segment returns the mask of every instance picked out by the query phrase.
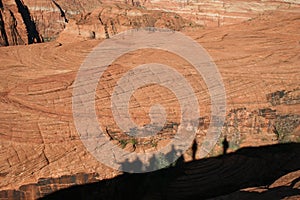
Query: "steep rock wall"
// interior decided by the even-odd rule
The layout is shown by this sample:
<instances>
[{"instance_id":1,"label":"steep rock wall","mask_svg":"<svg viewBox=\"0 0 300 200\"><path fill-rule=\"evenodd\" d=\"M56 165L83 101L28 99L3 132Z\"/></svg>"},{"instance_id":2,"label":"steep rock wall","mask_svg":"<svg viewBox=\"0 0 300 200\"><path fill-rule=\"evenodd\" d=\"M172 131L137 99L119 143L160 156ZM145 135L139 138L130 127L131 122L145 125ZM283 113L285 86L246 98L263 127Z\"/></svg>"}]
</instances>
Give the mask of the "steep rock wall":
<instances>
[{"instance_id":1,"label":"steep rock wall","mask_svg":"<svg viewBox=\"0 0 300 200\"><path fill-rule=\"evenodd\" d=\"M300 4L298 0L267 0L263 1L251 0L250 1L242 0L235 1L229 0L218 1L210 0L189 0L181 1L173 0L169 1L163 0L130 0L125 1L117 0L118 1L106 0L102 1L98 0L90 0L82 2L62 0L43 0L39 1L29 0L2 0L1 4L2 6L0 18L1 37L0 41L1 46L24 44L28 44L43 41L51 41L57 38L62 31L70 24L68 29L78 34L83 21L90 15L95 13L95 9L100 12L101 7L109 9L112 7L118 7L119 9L114 8L115 16L120 20L118 16L126 15L128 9L138 10L139 14L146 18L148 13L152 10L161 11L171 16L175 13L181 16L185 21L189 21L191 27L196 26L211 27L229 25L239 23L243 21L250 20L267 11L274 11L291 12L295 8L299 8ZM109 24L104 25L98 20L90 21L90 27L85 27L84 37L93 37L94 33L98 33L96 37L102 38L106 38L109 26L122 26L122 24L116 24L116 21L112 21L113 25ZM131 23L134 19L123 16L120 23ZM166 21L161 23L168 23L169 19L165 19ZM171 28L175 27L167 25L165 27ZM131 28L136 26L129 26L125 29ZM120 12L117 15L116 11ZM142 24L140 25L146 25L147 23ZM126 30L121 28L120 30Z\"/></svg>"}]
</instances>

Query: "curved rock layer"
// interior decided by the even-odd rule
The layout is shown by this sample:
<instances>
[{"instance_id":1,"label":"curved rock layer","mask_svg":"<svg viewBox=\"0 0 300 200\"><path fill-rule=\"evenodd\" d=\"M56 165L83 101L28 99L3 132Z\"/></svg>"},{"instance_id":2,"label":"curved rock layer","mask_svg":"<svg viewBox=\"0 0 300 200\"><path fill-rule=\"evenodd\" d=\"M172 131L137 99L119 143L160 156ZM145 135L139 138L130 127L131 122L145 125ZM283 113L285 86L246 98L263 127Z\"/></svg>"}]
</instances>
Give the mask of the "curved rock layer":
<instances>
[{"instance_id":1,"label":"curved rock layer","mask_svg":"<svg viewBox=\"0 0 300 200\"><path fill-rule=\"evenodd\" d=\"M96 160L86 149L80 140L74 124L72 112L72 92L77 72L82 62L95 46L99 44L101 40L63 37L73 32L66 28L58 40L47 43L24 46L11 46L0 48L0 190L17 190L24 185L37 184L40 178L52 179L82 173L88 174L97 173L99 180L115 177L121 172L105 166ZM230 143L230 152L242 146L270 144L289 141L299 141L299 93L300 61L299 56L300 44L299 25L300 27L299 9L295 8L285 12L279 11L267 12L252 20L235 25L221 27L185 29L184 33L200 43L209 53L217 65L222 76L226 90L227 112L226 123L221 133L227 136ZM139 141L127 141L119 135L110 111L111 105L108 100L118 79L127 71L133 67L144 63L157 62L169 65L178 70L191 84L199 101L201 118L197 134L197 141L200 146L206 133L210 118L210 98L203 80L185 60L168 52L146 50L124 55L115 61L107 70L97 88L96 105L97 114L102 128L112 135L115 144L125 148L129 151L146 151L162 147L168 142L167 138L147 146ZM149 122L147 108L148 102L155 103L158 98L174 114L170 118L171 122L177 122L176 110L178 103L172 94L164 89L152 86L136 92L130 104L133 118L141 125ZM221 138L211 155L220 155ZM21 30L26 34L26 24L17 23L23 29L18 30L22 38ZM83 26L98 15L92 12ZM10 9L18 9L13 0ZM187 152L184 159L191 160L191 155ZM76 181L67 182L66 185L73 185ZM16 18L23 19L20 13ZM24 38L24 44L29 38ZM282 124L287 126L282 128Z\"/></svg>"},{"instance_id":2,"label":"curved rock layer","mask_svg":"<svg viewBox=\"0 0 300 200\"><path fill-rule=\"evenodd\" d=\"M147 26L164 27L176 30L180 30L184 28L197 26L210 27L227 25L239 23L243 21L250 20L267 11L272 11L293 12L293 8L299 8L299 1L287 1L279 0L257 1L253 0L249 1L243 0L233 2L229 0L221 1L206 0L202 1L154 1L147 0L143 1L115 1L107 0L103 1L95 0L80 2L61 0L43 0L39 1L29 0L1 0L0 27L1 31L0 42L1 46L28 44L36 43L44 41L50 41L56 39L65 28L69 29L67 38L78 36L86 38L105 38L128 29Z\"/></svg>"},{"instance_id":3,"label":"curved rock layer","mask_svg":"<svg viewBox=\"0 0 300 200\"><path fill-rule=\"evenodd\" d=\"M148 8L157 9L162 9L177 13L186 18L191 19L198 24L211 27L229 25L238 23L252 19L256 17L260 14L266 11L279 11L288 12L292 8L299 8L300 3L296 0L266 0L262 1L252 0L247 1L243 0L234 1L230 0L221 0L217 1L213 0L197 0L175 1L159 0L157 1L146 1L144 5Z\"/></svg>"}]
</instances>

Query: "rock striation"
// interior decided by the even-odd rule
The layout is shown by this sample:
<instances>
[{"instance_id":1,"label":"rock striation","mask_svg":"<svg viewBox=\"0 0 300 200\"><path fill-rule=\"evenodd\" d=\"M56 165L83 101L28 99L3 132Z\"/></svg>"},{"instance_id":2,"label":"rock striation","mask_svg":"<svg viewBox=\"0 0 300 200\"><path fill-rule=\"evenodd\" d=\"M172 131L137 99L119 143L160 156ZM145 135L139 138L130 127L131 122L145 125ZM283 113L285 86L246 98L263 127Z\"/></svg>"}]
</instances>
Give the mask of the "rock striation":
<instances>
[{"instance_id":1,"label":"rock striation","mask_svg":"<svg viewBox=\"0 0 300 200\"><path fill-rule=\"evenodd\" d=\"M121 173L102 164L87 151L80 139L75 127L72 112L72 95L75 79L79 68L86 57L101 41L127 29L148 26L167 27L175 30L179 30L201 44L208 52L218 67L226 89L227 114L221 137L209 156L220 155L222 148L222 138L226 135L229 141L229 153L241 147L274 144L280 142L299 142L300 133L299 78L300 23L298 1L290 1L290 6L264 10L256 9L257 14L251 16L252 10L247 11L251 17L237 22L206 25L179 11L195 6L197 2L190 2L181 7L177 7L178 3L158 1L135 3L110 4L106 1L87 1L80 3L60 0L52 1L10 1L2 0L0 4L0 42L2 46L0 52L0 198L7 199L15 198L34 199L59 189L78 184L113 178ZM170 138L155 139L146 144L141 141L134 141L121 138L122 134L116 126L111 111L111 105L108 100L117 82L124 73L136 66L147 63L156 62L172 66L186 78L194 89L199 102L201 113L196 139L200 147L210 121L210 96L203 80L184 59L169 52L146 50L124 55L115 61L103 75L97 89L96 108L100 124L112 137L114 144L129 151L146 151L155 150L165 145ZM166 128L168 132L174 132L178 126L178 103L170 91L156 86L149 86L135 92L130 104L131 114L138 124L143 125L149 123L148 111L149 105L160 101L171 114ZM244 1L243 6L256 2L257 8L263 4L266 9L272 4L289 5L281 1ZM191 160L190 149L184 156L187 161ZM231 3L231 7L239 4Z\"/></svg>"},{"instance_id":2,"label":"rock striation","mask_svg":"<svg viewBox=\"0 0 300 200\"><path fill-rule=\"evenodd\" d=\"M0 42L1 46L29 44L55 40L65 28L70 38L75 35L87 38L106 38L118 32L138 27L152 26L169 28L175 30L180 30L184 28L197 26L208 27L214 27L234 24L253 19L267 11L294 12L293 9L299 8L300 4L295 0L285 1L281 0L251 1L242 0L236 1L227 0L219 1L210 0L200 1L196 0L182 1L149 0L141 1L115 1L107 0L103 1L93 0L89 0L84 2L78 2L63 0L44 0L40 1L26 0L1 0L0 4L1 8L0 23L1 35Z\"/></svg>"}]
</instances>

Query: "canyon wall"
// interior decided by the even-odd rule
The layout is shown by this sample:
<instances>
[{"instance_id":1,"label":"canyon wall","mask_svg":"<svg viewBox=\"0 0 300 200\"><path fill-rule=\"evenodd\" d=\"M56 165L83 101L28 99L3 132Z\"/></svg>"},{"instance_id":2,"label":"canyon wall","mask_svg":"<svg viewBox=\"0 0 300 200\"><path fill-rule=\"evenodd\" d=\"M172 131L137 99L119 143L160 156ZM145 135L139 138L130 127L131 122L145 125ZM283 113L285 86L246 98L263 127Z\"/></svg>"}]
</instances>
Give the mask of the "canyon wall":
<instances>
[{"instance_id":1,"label":"canyon wall","mask_svg":"<svg viewBox=\"0 0 300 200\"><path fill-rule=\"evenodd\" d=\"M152 9L159 9L166 10L171 12L175 12L183 16L192 20L198 24L204 26L221 26L233 24L252 19L256 17L266 11L281 11L285 12L292 8L299 7L300 2L295 0L288 1L280 0L266 0L262 1L252 0L247 1L243 0L234 1L230 0L183 0L163 1L158 0L156 1L147 1L145 4L147 8Z\"/></svg>"},{"instance_id":2,"label":"canyon wall","mask_svg":"<svg viewBox=\"0 0 300 200\"><path fill-rule=\"evenodd\" d=\"M299 7L300 3L296 0L284 1L283 0L249 1L244 0L234 1L227 0L221 1L208 0L202 1L197 0L183 1L148 0L142 1L115 1L107 0L103 1L95 0L80 2L61 0L44 0L40 1L26 0L1 0L0 27L1 31L0 44L2 46L26 44L51 41L57 38L64 29L68 29L68 36L74 35L86 38L92 37L99 38L107 38L108 34L112 34L133 28L139 27L152 26L164 27L176 30L180 30L184 28L201 26L204 27L210 27L221 26L239 23L243 21L250 20L267 11L293 12L292 10ZM98 19L100 15L109 21L102 21ZM156 10L163 14L154 14ZM174 25L174 21L179 25Z\"/></svg>"}]
</instances>

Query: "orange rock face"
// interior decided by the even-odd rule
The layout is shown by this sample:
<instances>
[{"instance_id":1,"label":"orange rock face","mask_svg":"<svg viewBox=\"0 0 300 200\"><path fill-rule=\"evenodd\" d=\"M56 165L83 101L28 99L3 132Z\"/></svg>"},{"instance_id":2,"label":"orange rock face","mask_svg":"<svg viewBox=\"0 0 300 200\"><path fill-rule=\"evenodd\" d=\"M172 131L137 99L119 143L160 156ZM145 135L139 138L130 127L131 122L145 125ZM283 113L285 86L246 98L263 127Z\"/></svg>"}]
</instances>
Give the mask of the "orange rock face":
<instances>
[{"instance_id":1,"label":"orange rock face","mask_svg":"<svg viewBox=\"0 0 300 200\"><path fill-rule=\"evenodd\" d=\"M289 12L290 9L299 8L299 2L291 0L287 1L278 0L258 1L253 0L249 1L242 0L233 2L229 0L221 1L206 0L204 1L166 1L162 0L156 1L114 1L108 0L104 1L90 0L83 3L73 2L62 0L51 0L37 1L27 0L21 1L1 0L1 13L0 20L3 24L1 30L1 46L36 43L42 41L46 42L56 39L62 31L66 29L69 33L68 38L75 35L87 38L91 37L104 38L131 28L150 26L161 27L166 27L177 30L191 26L213 27L234 24L253 19L262 13L268 11L272 11Z\"/></svg>"},{"instance_id":2,"label":"orange rock face","mask_svg":"<svg viewBox=\"0 0 300 200\"><path fill-rule=\"evenodd\" d=\"M72 112L72 95L75 79L79 68L88 54L103 40L128 29L150 26L165 27L180 31L193 39L206 49L218 67L226 89L227 113L221 136L227 135L230 145L229 151L246 146L255 146L290 141L299 142L300 101L299 84L300 70L299 1L200 1L191 1L187 4L170 1L148 1L131 4L112 4L108 1L85 1L81 3L60 0L54 1L10 1L2 0L0 12L1 45L0 52L0 188L0 198L7 199L14 198L12 190L17 190L22 193L21 199L34 199L69 185L91 182L113 177L121 173L102 164L94 158L82 143L75 127ZM197 128L197 143L201 145L211 119L210 96L204 81L184 59L168 52L146 50L127 54L116 60L103 75L96 91L97 97L95 106L100 124L113 138L115 144L129 151L151 151L164 146L170 138L167 134L161 139L154 138L150 141L133 141L123 136L112 117L109 99L117 82L124 73L136 66L147 63L156 62L171 66L177 70L190 82L198 99L201 113L199 126ZM171 114L168 119L172 126L166 126L166 133L174 132L178 121L178 103L170 91L156 86L149 86L136 91L130 103L131 114L137 124L142 125L149 123L148 111L149 103L154 104L159 100ZM222 150L222 137L209 155L219 155ZM31 187L44 188L38 193L29 193ZM191 152L186 151L185 160L191 160ZM58 182L66 180L65 185ZM48 43L35 44L43 41ZM97 172L98 176L90 175Z\"/></svg>"},{"instance_id":3,"label":"orange rock face","mask_svg":"<svg viewBox=\"0 0 300 200\"><path fill-rule=\"evenodd\" d=\"M186 18L191 19L198 24L211 27L233 24L249 20L266 11L286 11L291 8L295 8L299 7L299 2L294 0L289 1L275 0L258 1L254 0L247 1L241 0L237 1L227 0L216 1L212 0L207 0L175 1L163 1L147 1L145 5L150 7L154 9L160 8L166 9L170 11L179 13Z\"/></svg>"}]
</instances>

